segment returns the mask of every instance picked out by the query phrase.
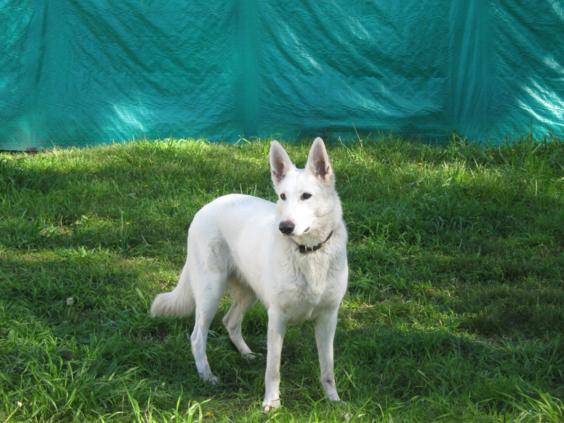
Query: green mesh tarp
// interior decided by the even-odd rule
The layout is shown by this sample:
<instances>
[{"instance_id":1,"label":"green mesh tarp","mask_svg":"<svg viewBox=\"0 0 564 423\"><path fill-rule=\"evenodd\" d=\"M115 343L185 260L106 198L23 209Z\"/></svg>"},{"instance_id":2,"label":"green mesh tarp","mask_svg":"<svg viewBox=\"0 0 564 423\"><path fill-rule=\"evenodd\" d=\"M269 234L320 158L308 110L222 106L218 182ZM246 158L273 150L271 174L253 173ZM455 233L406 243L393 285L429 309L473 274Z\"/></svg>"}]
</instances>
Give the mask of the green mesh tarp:
<instances>
[{"instance_id":1,"label":"green mesh tarp","mask_svg":"<svg viewBox=\"0 0 564 423\"><path fill-rule=\"evenodd\" d=\"M358 134L394 133L432 138L446 137L454 131L475 141L490 142L525 135L562 137L564 124L564 8L562 0L399 0L271 0L167 0L0 0L0 149L19 149L92 144L143 138L190 137L231 142L244 138L273 136L288 140L312 136L354 138Z\"/></svg>"}]
</instances>

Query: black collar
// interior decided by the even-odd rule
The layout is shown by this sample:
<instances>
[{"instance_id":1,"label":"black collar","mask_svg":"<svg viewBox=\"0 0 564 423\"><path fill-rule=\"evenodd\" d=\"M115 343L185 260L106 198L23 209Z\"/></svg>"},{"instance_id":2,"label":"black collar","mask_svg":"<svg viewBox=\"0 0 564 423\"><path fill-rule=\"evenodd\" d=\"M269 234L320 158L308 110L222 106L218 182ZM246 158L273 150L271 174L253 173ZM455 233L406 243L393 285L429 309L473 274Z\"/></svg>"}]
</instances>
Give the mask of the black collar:
<instances>
[{"instance_id":1,"label":"black collar","mask_svg":"<svg viewBox=\"0 0 564 423\"><path fill-rule=\"evenodd\" d=\"M302 254L306 254L314 252L318 250L330 239L333 234L333 231L331 231L327 238L322 242L314 246L310 247L303 245L298 245L299 252Z\"/></svg>"}]
</instances>

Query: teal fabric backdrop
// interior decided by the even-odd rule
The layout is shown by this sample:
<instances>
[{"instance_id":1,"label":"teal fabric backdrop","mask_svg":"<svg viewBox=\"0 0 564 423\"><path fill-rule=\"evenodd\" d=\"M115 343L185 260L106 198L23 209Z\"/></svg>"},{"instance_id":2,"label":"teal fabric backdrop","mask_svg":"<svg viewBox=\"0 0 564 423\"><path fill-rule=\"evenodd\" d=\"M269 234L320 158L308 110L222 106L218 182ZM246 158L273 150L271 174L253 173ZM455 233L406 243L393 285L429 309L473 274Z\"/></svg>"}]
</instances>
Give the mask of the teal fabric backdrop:
<instances>
[{"instance_id":1,"label":"teal fabric backdrop","mask_svg":"<svg viewBox=\"0 0 564 423\"><path fill-rule=\"evenodd\" d=\"M550 134L562 138L564 126L564 3L560 0L401 0L271 0L168 0L0 0L0 150L95 144L143 138L193 137L232 142L244 137L275 137L294 139L316 135L354 138L359 133L393 132L438 139L456 131L472 140L491 143L531 133L539 137Z\"/></svg>"}]
</instances>

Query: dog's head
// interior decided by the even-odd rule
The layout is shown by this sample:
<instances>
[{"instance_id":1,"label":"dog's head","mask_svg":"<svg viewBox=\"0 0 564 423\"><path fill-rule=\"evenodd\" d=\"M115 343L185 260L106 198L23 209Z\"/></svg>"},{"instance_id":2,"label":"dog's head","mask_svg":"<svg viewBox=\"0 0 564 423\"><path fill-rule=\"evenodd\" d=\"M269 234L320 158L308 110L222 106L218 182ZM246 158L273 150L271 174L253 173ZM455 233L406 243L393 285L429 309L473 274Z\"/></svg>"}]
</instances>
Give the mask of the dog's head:
<instances>
[{"instance_id":1,"label":"dog's head","mask_svg":"<svg viewBox=\"0 0 564 423\"><path fill-rule=\"evenodd\" d=\"M342 213L339 199L335 189L335 178L332 166L322 138L316 138L311 146L306 165L304 169L297 169L280 143L272 141L270 149L270 162L273 185L278 197L277 205L279 230L285 235L293 237L299 240L316 239L320 236L326 236L328 229L332 231L332 226L335 221L341 218Z\"/></svg>"}]
</instances>

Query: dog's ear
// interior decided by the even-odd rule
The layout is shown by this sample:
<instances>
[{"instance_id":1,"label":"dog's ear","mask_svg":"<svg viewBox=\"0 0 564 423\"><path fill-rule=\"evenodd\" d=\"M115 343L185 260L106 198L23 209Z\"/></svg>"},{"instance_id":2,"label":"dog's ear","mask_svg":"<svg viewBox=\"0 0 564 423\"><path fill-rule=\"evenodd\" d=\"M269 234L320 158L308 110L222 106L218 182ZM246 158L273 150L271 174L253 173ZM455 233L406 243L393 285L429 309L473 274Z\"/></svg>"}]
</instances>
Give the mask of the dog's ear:
<instances>
[{"instance_id":1,"label":"dog's ear","mask_svg":"<svg viewBox=\"0 0 564 423\"><path fill-rule=\"evenodd\" d=\"M273 185L277 185L286 175L290 169L294 166L285 150L279 142L272 139L270 149L270 163Z\"/></svg>"},{"instance_id":2,"label":"dog's ear","mask_svg":"<svg viewBox=\"0 0 564 423\"><path fill-rule=\"evenodd\" d=\"M322 139L318 137L314 140L309 153L306 168L313 174L326 182L330 182L334 181L334 175L331 163L325 147L325 145Z\"/></svg>"}]
</instances>

